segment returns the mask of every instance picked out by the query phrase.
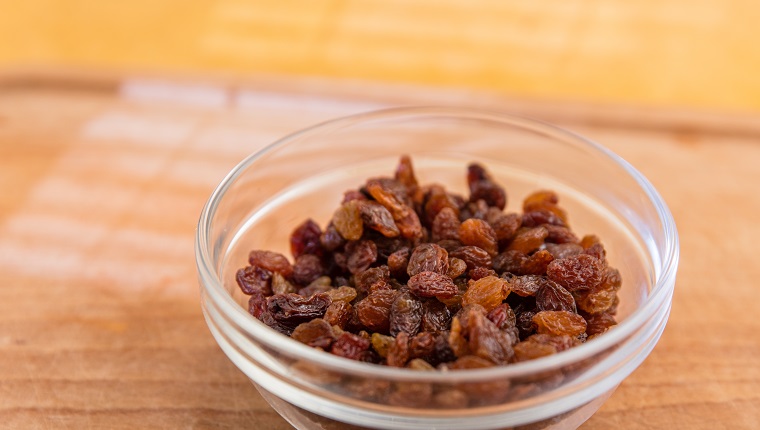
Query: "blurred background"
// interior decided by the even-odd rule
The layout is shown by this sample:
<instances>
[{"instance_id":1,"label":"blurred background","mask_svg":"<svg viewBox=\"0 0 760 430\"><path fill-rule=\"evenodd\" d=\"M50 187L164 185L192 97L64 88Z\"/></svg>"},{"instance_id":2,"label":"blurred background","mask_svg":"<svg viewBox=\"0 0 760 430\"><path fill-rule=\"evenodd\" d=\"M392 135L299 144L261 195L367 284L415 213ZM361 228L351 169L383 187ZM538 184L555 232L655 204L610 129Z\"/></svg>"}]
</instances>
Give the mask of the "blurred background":
<instances>
[{"instance_id":1,"label":"blurred background","mask_svg":"<svg viewBox=\"0 0 760 430\"><path fill-rule=\"evenodd\" d=\"M54 68L226 76L311 76L483 90L524 98L579 101L745 112L760 112L760 3L753 0L475 0L193 0L144 0L122 1L82 0L0 0L0 71Z\"/></svg>"}]
</instances>

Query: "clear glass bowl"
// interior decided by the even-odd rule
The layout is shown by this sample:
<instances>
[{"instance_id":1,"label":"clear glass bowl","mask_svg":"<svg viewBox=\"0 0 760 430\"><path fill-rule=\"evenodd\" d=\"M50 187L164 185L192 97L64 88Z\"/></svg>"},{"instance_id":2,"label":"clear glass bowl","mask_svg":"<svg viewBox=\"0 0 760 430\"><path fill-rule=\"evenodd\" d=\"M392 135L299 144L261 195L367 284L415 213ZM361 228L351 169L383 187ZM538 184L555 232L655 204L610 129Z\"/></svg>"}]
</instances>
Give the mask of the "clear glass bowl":
<instances>
[{"instance_id":1,"label":"clear glass bowl","mask_svg":"<svg viewBox=\"0 0 760 430\"><path fill-rule=\"evenodd\" d=\"M212 334L231 361L250 378L273 407L297 428L467 429L530 428L576 428L593 414L624 378L640 365L658 341L669 315L679 253L677 232L671 213L650 183L624 160L599 145L572 133L541 122L495 113L447 108L407 108L378 111L330 121L295 133L246 158L219 184L201 213L195 245L203 311ZM272 330L247 313L247 299L234 282L235 271L244 266L251 249L271 249L289 255L288 237L295 226L310 216L324 227L342 198L342 191L359 186L369 177L391 175L401 153L410 155L422 183L437 182L466 195L465 173L468 162L481 162L507 190L509 198L508 210L519 211L522 198L539 188L557 191L576 234L597 234L605 245L611 265L619 269L623 278L618 317L621 324L599 337L560 354L511 365L475 370L424 372L380 366L348 360L308 347Z\"/></svg>"}]
</instances>

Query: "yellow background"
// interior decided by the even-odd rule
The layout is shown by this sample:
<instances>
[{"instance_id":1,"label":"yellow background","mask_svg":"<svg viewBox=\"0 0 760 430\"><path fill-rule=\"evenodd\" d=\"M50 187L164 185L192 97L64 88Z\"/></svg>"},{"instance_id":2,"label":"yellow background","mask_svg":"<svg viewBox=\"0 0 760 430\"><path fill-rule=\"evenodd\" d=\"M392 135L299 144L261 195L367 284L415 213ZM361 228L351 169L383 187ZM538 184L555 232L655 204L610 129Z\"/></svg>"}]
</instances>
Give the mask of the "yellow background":
<instances>
[{"instance_id":1,"label":"yellow background","mask_svg":"<svg viewBox=\"0 0 760 430\"><path fill-rule=\"evenodd\" d=\"M129 0L0 0L0 71L31 66L162 72L227 73L246 76L258 74L310 75L488 90L522 97L749 111L760 111L760 4L755 0L261 0Z\"/></svg>"}]
</instances>

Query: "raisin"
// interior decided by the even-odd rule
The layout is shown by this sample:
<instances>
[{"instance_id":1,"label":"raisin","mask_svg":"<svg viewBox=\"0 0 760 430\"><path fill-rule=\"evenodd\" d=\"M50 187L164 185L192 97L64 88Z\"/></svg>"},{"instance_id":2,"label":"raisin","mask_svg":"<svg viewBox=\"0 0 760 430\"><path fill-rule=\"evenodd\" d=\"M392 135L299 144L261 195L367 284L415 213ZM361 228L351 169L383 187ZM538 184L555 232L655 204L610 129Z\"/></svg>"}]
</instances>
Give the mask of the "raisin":
<instances>
[{"instance_id":1,"label":"raisin","mask_svg":"<svg viewBox=\"0 0 760 430\"><path fill-rule=\"evenodd\" d=\"M451 196L441 189L434 188L431 192L424 206L425 219L427 224L425 225L433 225L435 219L440 212L446 208L448 208L456 214L456 218L459 219L459 206Z\"/></svg>"},{"instance_id":2,"label":"raisin","mask_svg":"<svg viewBox=\"0 0 760 430\"><path fill-rule=\"evenodd\" d=\"M434 371L435 369L431 364L424 360L420 358L414 358L408 362L406 367L410 369L421 371Z\"/></svg>"},{"instance_id":3,"label":"raisin","mask_svg":"<svg viewBox=\"0 0 760 430\"><path fill-rule=\"evenodd\" d=\"M553 345L536 341L531 341L527 340L517 344L513 347L516 361L519 362L535 359L551 355L556 354L557 350Z\"/></svg>"},{"instance_id":4,"label":"raisin","mask_svg":"<svg viewBox=\"0 0 760 430\"><path fill-rule=\"evenodd\" d=\"M604 277L602 283L602 288L611 288L615 290L615 291L619 290L622 284L622 277L620 273L617 269L608 266L605 270Z\"/></svg>"},{"instance_id":5,"label":"raisin","mask_svg":"<svg viewBox=\"0 0 760 430\"><path fill-rule=\"evenodd\" d=\"M432 223L431 230L431 238L434 242L438 242L442 240L459 240L459 234L460 222L457 213L450 207L444 207L435 217Z\"/></svg>"},{"instance_id":6,"label":"raisin","mask_svg":"<svg viewBox=\"0 0 760 430\"><path fill-rule=\"evenodd\" d=\"M554 259L551 253L545 250L540 250L527 257L521 264L519 270L519 274L524 275L544 275L548 266Z\"/></svg>"},{"instance_id":7,"label":"raisin","mask_svg":"<svg viewBox=\"0 0 760 430\"><path fill-rule=\"evenodd\" d=\"M320 276L305 287L301 288L298 292L301 296L308 297L318 293L328 292L332 290L331 278L327 276Z\"/></svg>"},{"instance_id":8,"label":"raisin","mask_svg":"<svg viewBox=\"0 0 760 430\"><path fill-rule=\"evenodd\" d=\"M523 211L524 213L541 210L546 210L551 212L558 216L567 225L567 216L564 210L558 206L559 199L556 193L552 191L544 190L535 192L526 197L523 202Z\"/></svg>"},{"instance_id":9,"label":"raisin","mask_svg":"<svg viewBox=\"0 0 760 430\"><path fill-rule=\"evenodd\" d=\"M289 278L292 274L293 269L290 263L286 257L280 253L269 251L254 250L249 253L249 264L252 266L256 266L271 272L277 272L287 278Z\"/></svg>"},{"instance_id":10,"label":"raisin","mask_svg":"<svg viewBox=\"0 0 760 430\"><path fill-rule=\"evenodd\" d=\"M257 266L249 266L238 270L236 274L236 281L241 290L244 294L250 295L257 291L261 291L265 295L272 295L271 282L272 272Z\"/></svg>"},{"instance_id":11,"label":"raisin","mask_svg":"<svg viewBox=\"0 0 760 430\"><path fill-rule=\"evenodd\" d=\"M462 305L467 306L473 304L478 304L484 307L487 313L499 306L509 293L509 286L505 280L494 276L488 276L476 281L470 281L469 285L462 298Z\"/></svg>"},{"instance_id":12,"label":"raisin","mask_svg":"<svg viewBox=\"0 0 760 430\"><path fill-rule=\"evenodd\" d=\"M418 274L422 272L434 272L443 275L447 273L449 268L448 253L444 248L432 243L425 243L416 247L409 258L409 262L407 268L407 272L410 277Z\"/></svg>"},{"instance_id":13,"label":"raisin","mask_svg":"<svg viewBox=\"0 0 760 430\"><path fill-rule=\"evenodd\" d=\"M459 358L448 366L448 368L453 370L460 369L473 369L493 367L494 363L489 360L473 355L467 355Z\"/></svg>"},{"instance_id":14,"label":"raisin","mask_svg":"<svg viewBox=\"0 0 760 430\"><path fill-rule=\"evenodd\" d=\"M492 181L491 177L483 167L474 163L468 166L468 173L467 178L471 194L470 201L484 200L490 206L495 206L502 210L505 208L507 201L506 191L499 185Z\"/></svg>"},{"instance_id":15,"label":"raisin","mask_svg":"<svg viewBox=\"0 0 760 430\"><path fill-rule=\"evenodd\" d=\"M359 360L364 356L366 351L370 348L370 341L360 336L347 332L343 332L333 343L330 352L335 355L355 360Z\"/></svg>"},{"instance_id":16,"label":"raisin","mask_svg":"<svg viewBox=\"0 0 760 430\"><path fill-rule=\"evenodd\" d=\"M543 226L547 231L547 236L545 240L546 242L551 243L563 244L566 243L577 243L580 241L575 234L571 230L566 227L547 224Z\"/></svg>"},{"instance_id":17,"label":"raisin","mask_svg":"<svg viewBox=\"0 0 760 430\"><path fill-rule=\"evenodd\" d=\"M516 326L516 315L510 306L506 303L502 303L487 314L487 318L493 322L499 330L505 330L513 328Z\"/></svg>"},{"instance_id":18,"label":"raisin","mask_svg":"<svg viewBox=\"0 0 760 430\"><path fill-rule=\"evenodd\" d=\"M273 317L278 322L288 327L294 328L303 322L307 322L315 318L321 318L331 303L330 297L324 293L320 293L307 298L297 294L278 294L271 296L267 299L267 310Z\"/></svg>"},{"instance_id":19,"label":"raisin","mask_svg":"<svg viewBox=\"0 0 760 430\"><path fill-rule=\"evenodd\" d=\"M426 360L435 353L436 334L429 332L420 332L409 340L409 353L411 358L420 358Z\"/></svg>"},{"instance_id":20,"label":"raisin","mask_svg":"<svg viewBox=\"0 0 760 430\"><path fill-rule=\"evenodd\" d=\"M499 273L503 273L507 272L515 274L519 274L524 263L528 258L525 254L519 251L512 250L501 253L494 258L492 264L494 269Z\"/></svg>"},{"instance_id":21,"label":"raisin","mask_svg":"<svg viewBox=\"0 0 760 430\"><path fill-rule=\"evenodd\" d=\"M292 277L295 282L300 285L307 285L321 276L325 274L325 270L319 257L312 254L304 254L296 258L295 264L293 266L293 273Z\"/></svg>"},{"instance_id":22,"label":"raisin","mask_svg":"<svg viewBox=\"0 0 760 430\"><path fill-rule=\"evenodd\" d=\"M601 313L597 314L582 314L587 323L586 334L590 336L598 335L607 331L611 327L617 324L614 316L608 313Z\"/></svg>"},{"instance_id":23,"label":"raisin","mask_svg":"<svg viewBox=\"0 0 760 430\"><path fill-rule=\"evenodd\" d=\"M397 237L400 233L399 229L396 225L390 212L385 207L378 203L373 201L363 201L359 206L362 219L364 226L372 229L387 237Z\"/></svg>"},{"instance_id":24,"label":"raisin","mask_svg":"<svg viewBox=\"0 0 760 430\"><path fill-rule=\"evenodd\" d=\"M405 201L407 196L406 190L404 186L394 180L381 178L379 179L372 179L367 182L366 187L367 191L374 199L388 210L392 216L403 237L410 239L420 238L422 235L422 230L420 221L417 215L412 208L407 205Z\"/></svg>"},{"instance_id":25,"label":"raisin","mask_svg":"<svg viewBox=\"0 0 760 430\"><path fill-rule=\"evenodd\" d=\"M511 345L511 341L504 332L500 331L493 322L488 319L481 313L474 313L468 322L468 340L469 348L472 354L488 360L497 364L505 364L513 357L514 353Z\"/></svg>"},{"instance_id":26,"label":"raisin","mask_svg":"<svg viewBox=\"0 0 760 430\"><path fill-rule=\"evenodd\" d=\"M533 322L536 324L538 333L542 333L556 335L564 335L577 336L586 332L586 322L583 317L572 312L564 311L540 311L533 316Z\"/></svg>"},{"instance_id":27,"label":"raisin","mask_svg":"<svg viewBox=\"0 0 760 430\"><path fill-rule=\"evenodd\" d=\"M323 249L321 245L320 238L322 235L322 231L318 224L311 219L307 219L292 232L290 239L290 245L291 253L296 260L300 256L306 254L312 254L320 256L323 254Z\"/></svg>"},{"instance_id":28,"label":"raisin","mask_svg":"<svg viewBox=\"0 0 760 430\"><path fill-rule=\"evenodd\" d=\"M417 274L411 277L407 284L411 292L418 297L433 297L446 299L454 296L458 293L458 289L449 277L435 272L425 271Z\"/></svg>"},{"instance_id":29,"label":"raisin","mask_svg":"<svg viewBox=\"0 0 760 430\"><path fill-rule=\"evenodd\" d=\"M450 362L456 359L456 357L448 341L449 335L447 332L440 332L435 338L433 354L428 357L427 361L433 365L436 365L441 363Z\"/></svg>"},{"instance_id":30,"label":"raisin","mask_svg":"<svg viewBox=\"0 0 760 430\"><path fill-rule=\"evenodd\" d=\"M498 252L498 246L495 232L491 226L485 221L478 219L471 218L464 221L459 228L459 237L461 242L465 245L476 246L488 252L491 256L495 256Z\"/></svg>"},{"instance_id":31,"label":"raisin","mask_svg":"<svg viewBox=\"0 0 760 430\"><path fill-rule=\"evenodd\" d=\"M497 276L497 273L493 270L489 268L481 267L476 267L468 272L468 277L469 275L470 280L475 281L488 276Z\"/></svg>"},{"instance_id":32,"label":"raisin","mask_svg":"<svg viewBox=\"0 0 760 430\"><path fill-rule=\"evenodd\" d=\"M539 289L536 294L536 306L541 311L565 311L576 312L576 304L573 295L564 288L552 281L547 280Z\"/></svg>"},{"instance_id":33,"label":"raisin","mask_svg":"<svg viewBox=\"0 0 760 430\"><path fill-rule=\"evenodd\" d=\"M255 290L251 293L251 297L249 299L248 306L249 313L256 318L259 319L264 312L267 312L267 297L259 290Z\"/></svg>"},{"instance_id":34,"label":"raisin","mask_svg":"<svg viewBox=\"0 0 760 430\"><path fill-rule=\"evenodd\" d=\"M407 273L407 268L411 252L409 248L405 247L392 253L387 259L388 265L391 275L398 279L402 279Z\"/></svg>"},{"instance_id":35,"label":"raisin","mask_svg":"<svg viewBox=\"0 0 760 430\"><path fill-rule=\"evenodd\" d=\"M449 258L449 269L446 275L451 278L454 279L464 274L467 270L467 264L462 260L458 258Z\"/></svg>"},{"instance_id":36,"label":"raisin","mask_svg":"<svg viewBox=\"0 0 760 430\"><path fill-rule=\"evenodd\" d=\"M331 252L337 250L345 244L345 239L340 235L332 222L327 226L327 227L320 237L320 244L326 251Z\"/></svg>"},{"instance_id":37,"label":"raisin","mask_svg":"<svg viewBox=\"0 0 760 430\"><path fill-rule=\"evenodd\" d=\"M594 235L587 235L582 237L580 244L581 245L583 249L587 249L596 244L601 244L601 241L598 236Z\"/></svg>"},{"instance_id":38,"label":"raisin","mask_svg":"<svg viewBox=\"0 0 760 430\"><path fill-rule=\"evenodd\" d=\"M380 357L385 358L387 357L391 344L395 341L395 338L391 336L383 335L379 333L373 333L370 339L372 347L377 353Z\"/></svg>"},{"instance_id":39,"label":"raisin","mask_svg":"<svg viewBox=\"0 0 760 430\"><path fill-rule=\"evenodd\" d=\"M566 335L535 334L525 340L531 342L535 342L552 345L558 353L569 349L582 343L577 337Z\"/></svg>"},{"instance_id":40,"label":"raisin","mask_svg":"<svg viewBox=\"0 0 760 430\"><path fill-rule=\"evenodd\" d=\"M361 200L352 200L345 203L338 208L333 215L332 222L336 230L342 238L351 241L355 241L360 239L364 230L364 226L361 214Z\"/></svg>"},{"instance_id":41,"label":"raisin","mask_svg":"<svg viewBox=\"0 0 760 430\"><path fill-rule=\"evenodd\" d=\"M375 332L388 333L390 326L390 318L391 308L396 298L397 292L389 289L376 289L355 305L356 314L358 318L364 326Z\"/></svg>"},{"instance_id":42,"label":"raisin","mask_svg":"<svg viewBox=\"0 0 760 430\"><path fill-rule=\"evenodd\" d=\"M564 221L558 217L555 213L548 210L536 210L524 213L522 217L522 225L526 227L536 227L548 224L548 225L565 226Z\"/></svg>"},{"instance_id":43,"label":"raisin","mask_svg":"<svg viewBox=\"0 0 760 430\"><path fill-rule=\"evenodd\" d=\"M492 259L490 254L486 251L476 246L462 246L449 253L451 257L458 258L465 262L469 271L477 267L485 267L490 268L492 264Z\"/></svg>"},{"instance_id":44,"label":"raisin","mask_svg":"<svg viewBox=\"0 0 760 430\"><path fill-rule=\"evenodd\" d=\"M403 155L400 159L397 167L395 173L395 179L400 183L410 189L417 187L418 183L416 178L414 172L413 166L410 157L407 155Z\"/></svg>"},{"instance_id":45,"label":"raisin","mask_svg":"<svg viewBox=\"0 0 760 430\"><path fill-rule=\"evenodd\" d=\"M579 244L573 243L565 243L561 244L549 243L545 243L546 250L551 253L554 259L561 259L575 256L580 254L583 252L583 248Z\"/></svg>"},{"instance_id":46,"label":"raisin","mask_svg":"<svg viewBox=\"0 0 760 430\"><path fill-rule=\"evenodd\" d=\"M544 241L548 234L547 229L542 226L538 227L532 228L524 228L520 229L506 250L513 250L528 254L540 248L544 243Z\"/></svg>"},{"instance_id":47,"label":"raisin","mask_svg":"<svg viewBox=\"0 0 760 430\"><path fill-rule=\"evenodd\" d=\"M606 252L604 247L601 243L597 243L592 245L584 250L584 254L586 254L596 258L604 265L606 265Z\"/></svg>"},{"instance_id":48,"label":"raisin","mask_svg":"<svg viewBox=\"0 0 760 430\"><path fill-rule=\"evenodd\" d=\"M344 302L349 303L357 297L357 293L355 289L351 287L346 286L342 286L337 288L332 288L325 293L330 296L333 303L338 302Z\"/></svg>"},{"instance_id":49,"label":"raisin","mask_svg":"<svg viewBox=\"0 0 760 430\"><path fill-rule=\"evenodd\" d=\"M346 246L347 263L346 264L347 268L353 275L364 271L370 267L377 259L378 256L376 244L372 241L368 240L360 240L362 241L349 242Z\"/></svg>"},{"instance_id":50,"label":"raisin","mask_svg":"<svg viewBox=\"0 0 760 430\"><path fill-rule=\"evenodd\" d=\"M471 219L485 220L488 215L488 212L490 208L486 202L481 199L479 199L476 201L467 202L461 210L460 208L460 220L463 221Z\"/></svg>"},{"instance_id":51,"label":"raisin","mask_svg":"<svg viewBox=\"0 0 760 430\"><path fill-rule=\"evenodd\" d=\"M420 329L422 320L423 308L422 304L408 292L399 293L392 305L390 313L390 335L395 336L402 332L410 336L414 336Z\"/></svg>"},{"instance_id":52,"label":"raisin","mask_svg":"<svg viewBox=\"0 0 760 430\"><path fill-rule=\"evenodd\" d=\"M342 202L342 205L351 201L366 201L367 197L360 191L356 190L347 190L344 194Z\"/></svg>"},{"instance_id":53,"label":"raisin","mask_svg":"<svg viewBox=\"0 0 760 430\"><path fill-rule=\"evenodd\" d=\"M436 300L428 300L423 303L422 322L422 330L425 332L440 332L446 330L450 326L451 315L446 305Z\"/></svg>"},{"instance_id":54,"label":"raisin","mask_svg":"<svg viewBox=\"0 0 760 430\"><path fill-rule=\"evenodd\" d=\"M607 311L613 304L617 294L613 286L608 286L607 288L603 288L587 290L576 290L573 294L579 309L590 314L595 314Z\"/></svg>"},{"instance_id":55,"label":"raisin","mask_svg":"<svg viewBox=\"0 0 760 430\"><path fill-rule=\"evenodd\" d=\"M271 287L273 294L284 294L295 293L297 290L295 286L294 286L288 281L280 274L274 271L272 279Z\"/></svg>"},{"instance_id":56,"label":"raisin","mask_svg":"<svg viewBox=\"0 0 760 430\"><path fill-rule=\"evenodd\" d=\"M576 256L552 261L547 268L547 275L550 279L564 287L569 291L573 292L579 289L589 288L593 288L597 286L602 282L602 278L604 274L604 266L597 258L584 254Z\"/></svg>"},{"instance_id":57,"label":"raisin","mask_svg":"<svg viewBox=\"0 0 760 430\"><path fill-rule=\"evenodd\" d=\"M388 282L390 279L390 274L388 266L380 266L375 268L371 268L355 275L354 279L355 287L358 293L363 294L367 293L372 285L380 281Z\"/></svg>"},{"instance_id":58,"label":"raisin","mask_svg":"<svg viewBox=\"0 0 760 430\"><path fill-rule=\"evenodd\" d=\"M335 339L331 325L323 319L318 318L307 322L303 323L296 327L291 336L295 340L313 347L318 347L328 351L330 347Z\"/></svg>"},{"instance_id":59,"label":"raisin","mask_svg":"<svg viewBox=\"0 0 760 430\"><path fill-rule=\"evenodd\" d=\"M510 290L516 294L522 297L535 296L539 289L548 282L548 279L542 276L532 275L525 275L523 276L518 276L510 278L509 285Z\"/></svg>"},{"instance_id":60,"label":"raisin","mask_svg":"<svg viewBox=\"0 0 760 430\"><path fill-rule=\"evenodd\" d=\"M347 325L351 320L354 315L354 313L352 305L346 302L340 301L335 301L329 305L325 313L324 318L330 325L340 327L341 329L345 329Z\"/></svg>"},{"instance_id":61,"label":"raisin","mask_svg":"<svg viewBox=\"0 0 760 430\"><path fill-rule=\"evenodd\" d=\"M489 221L489 223L493 229L500 247L504 245L514 237L522 224L522 220L520 216L514 213L504 214L500 214Z\"/></svg>"},{"instance_id":62,"label":"raisin","mask_svg":"<svg viewBox=\"0 0 760 430\"><path fill-rule=\"evenodd\" d=\"M521 312L517 313L516 322L516 326L519 331L520 338L523 339L536 332L537 325L533 322L533 318L537 312L534 310L526 310Z\"/></svg>"},{"instance_id":63,"label":"raisin","mask_svg":"<svg viewBox=\"0 0 760 430\"><path fill-rule=\"evenodd\" d=\"M410 358L409 345L409 336L404 332L400 332L389 346L387 357L387 365L395 367L404 367L409 359Z\"/></svg>"}]
</instances>

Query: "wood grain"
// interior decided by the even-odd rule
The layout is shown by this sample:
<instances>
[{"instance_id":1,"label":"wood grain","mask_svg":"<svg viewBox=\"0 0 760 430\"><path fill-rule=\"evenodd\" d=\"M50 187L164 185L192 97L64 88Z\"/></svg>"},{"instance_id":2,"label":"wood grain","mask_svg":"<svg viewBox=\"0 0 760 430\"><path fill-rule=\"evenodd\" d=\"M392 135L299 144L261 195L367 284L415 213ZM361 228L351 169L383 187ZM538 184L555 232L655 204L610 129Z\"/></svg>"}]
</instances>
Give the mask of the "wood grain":
<instances>
[{"instance_id":1,"label":"wood grain","mask_svg":"<svg viewBox=\"0 0 760 430\"><path fill-rule=\"evenodd\" d=\"M307 2L295 0L133 0L129 2L29 0L0 0L0 68L26 64L176 72L196 71L245 75L263 74L334 77L448 87L484 89L523 97L747 110L760 112L760 48L757 43L756 23L760 20L760 7L755 0L558 0L531 2L519 0L312 0Z\"/></svg>"},{"instance_id":2,"label":"wood grain","mask_svg":"<svg viewBox=\"0 0 760 430\"><path fill-rule=\"evenodd\" d=\"M681 237L681 263L671 319L662 339L646 362L628 378L583 429L670 429L755 428L760 419L760 291L756 288L760 273L755 256L760 233L756 220L760 207L760 153L758 119L667 111L646 113L635 109L521 102L467 92L434 92L410 87L356 86L349 83L277 80L197 86L165 80L102 81L89 86L80 82L12 80L0 80L0 274L0 428L290 428L261 398L246 378L228 361L209 334L200 312L192 244L198 213L214 186L242 157L282 135L318 121L379 106L431 102L485 107L524 113L558 123L601 142L631 162L654 183L673 211Z\"/></svg>"}]
</instances>

